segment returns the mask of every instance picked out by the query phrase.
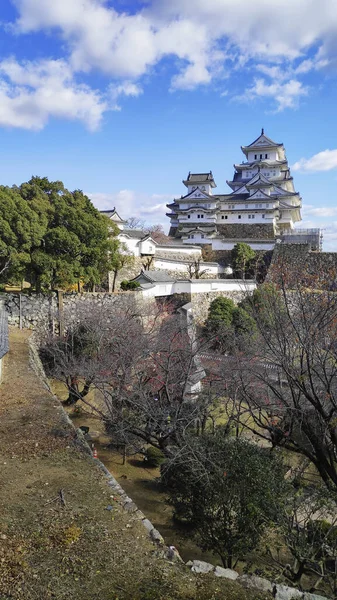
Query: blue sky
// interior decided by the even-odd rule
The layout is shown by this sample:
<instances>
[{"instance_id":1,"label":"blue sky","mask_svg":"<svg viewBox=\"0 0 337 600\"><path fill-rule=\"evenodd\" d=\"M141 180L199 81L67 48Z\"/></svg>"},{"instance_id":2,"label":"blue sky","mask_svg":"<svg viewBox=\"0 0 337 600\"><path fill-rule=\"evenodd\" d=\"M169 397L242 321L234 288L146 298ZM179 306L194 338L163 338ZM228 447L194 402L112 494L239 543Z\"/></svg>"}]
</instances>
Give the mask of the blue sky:
<instances>
[{"instance_id":1,"label":"blue sky","mask_svg":"<svg viewBox=\"0 0 337 600\"><path fill-rule=\"evenodd\" d=\"M253 0L133 0L0 0L0 160L1 184L20 184L34 174L62 180L69 189L82 188L101 210L115 205L122 217L139 216L152 223L161 222L168 229L165 204L185 191L181 181L189 171L213 171L220 193L230 192L225 183L233 175L233 163L244 159L239 146L248 144L258 136L262 126L271 138L285 144L296 187L303 197L302 227L324 227L324 249L337 251L337 122L335 115L337 100L337 8L335 0L320 0L318 11L317 0Z\"/></svg>"}]
</instances>

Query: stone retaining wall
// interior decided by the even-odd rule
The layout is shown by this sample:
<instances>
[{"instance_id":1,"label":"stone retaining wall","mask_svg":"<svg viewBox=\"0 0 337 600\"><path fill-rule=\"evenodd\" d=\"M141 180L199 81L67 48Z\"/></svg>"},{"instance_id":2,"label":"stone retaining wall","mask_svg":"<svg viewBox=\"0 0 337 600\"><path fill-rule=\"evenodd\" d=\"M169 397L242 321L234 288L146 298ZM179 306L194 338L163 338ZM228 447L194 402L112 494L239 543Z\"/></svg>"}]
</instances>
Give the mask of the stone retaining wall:
<instances>
[{"instance_id":1,"label":"stone retaining wall","mask_svg":"<svg viewBox=\"0 0 337 600\"><path fill-rule=\"evenodd\" d=\"M35 294L30 296L25 294L8 293L4 295L4 305L8 314L8 321L9 325L20 326L20 311L21 313L21 324L22 328L32 329L41 324L51 331L58 327L60 315L58 296L58 292L52 292L48 294ZM90 307L113 307L122 304L125 300L125 296L131 294L126 292L122 294L96 293L84 293L80 294L72 293L66 293L62 294L63 311L64 315L65 325L76 317L79 311L90 311Z\"/></svg>"},{"instance_id":2,"label":"stone retaining wall","mask_svg":"<svg viewBox=\"0 0 337 600\"><path fill-rule=\"evenodd\" d=\"M272 260L268 272L266 280L272 282L279 283L283 279L288 288L295 287L300 283L309 287L313 287L319 289L330 289L335 290L337 286L337 252L319 252L311 251L310 245L301 243L289 244L278 243L275 247Z\"/></svg>"},{"instance_id":3,"label":"stone retaining wall","mask_svg":"<svg viewBox=\"0 0 337 600\"><path fill-rule=\"evenodd\" d=\"M217 224L218 233L226 239L237 239L238 241L251 239L254 240L275 240L275 235L274 228L272 224L254 224L236 223L230 224Z\"/></svg>"},{"instance_id":4,"label":"stone retaining wall","mask_svg":"<svg viewBox=\"0 0 337 600\"><path fill-rule=\"evenodd\" d=\"M199 325L204 325L208 315L209 306L214 299L219 297L224 297L232 299L236 305L243 299L247 293L243 287L242 291L218 291L195 294L191 294L192 311L195 322Z\"/></svg>"}]
</instances>

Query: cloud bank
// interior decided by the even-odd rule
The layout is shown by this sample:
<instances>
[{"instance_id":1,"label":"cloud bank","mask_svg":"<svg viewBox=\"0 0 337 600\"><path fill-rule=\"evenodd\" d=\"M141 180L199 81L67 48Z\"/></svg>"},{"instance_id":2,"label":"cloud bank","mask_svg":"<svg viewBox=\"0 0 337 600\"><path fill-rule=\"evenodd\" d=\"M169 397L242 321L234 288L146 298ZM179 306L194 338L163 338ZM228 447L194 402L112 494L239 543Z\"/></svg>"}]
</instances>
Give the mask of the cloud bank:
<instances>
[{"instance_id":1,"label":"cloud bank","mask_svg":"<svg viewBox=\"0 0 337 600\"><path fill-rule=\"evenodd\" d=\"M31 64L21 64L21 81L14 81L14 67L9 71L8 60L4 61L0 77L1 103L3 107L0 123L19 127L42 128L51 116L83 121L92 131L99 126L106 111L119 109L118 97L124 95L138 96L141 92L143 78L154 76L163 59L171 59L170 90L192 90L200 86L210 86L215 81L222 83L221 95L225 95L224 82L238 71L243 70L247 76L247 90L242 90L241 97L247 95L256 101L265 100L272 110L294 109L311 91L304 79L310 72L335 68L337 53L337 13L334 0L321 0L319 12L316 0L276 0L266 8L265 0L255 0L253 4L242 0L154 0L142 4L133 12L118 11L105 0L12 0L17 10L17 19L12 25L13 34L21 36L41 32L62 40L63 56ZM107 91L91 89L89 82L90 74L100 72L107 80ZM32 73L41 74L41 81L33 80Z\"/></svg>"},{"instance_id":2,"label":"cloud bank","mask_svg":"<svg viewBox=\"0 0 337 600\"><path fill-rule=\"evenodd\" d=\"M331 150L328 149L313 155L310 159L302 158L293 165L292 168L295 171L311 172L328 171L332 170L337 168L337 149Z\"/></svg>"}]
</instances>

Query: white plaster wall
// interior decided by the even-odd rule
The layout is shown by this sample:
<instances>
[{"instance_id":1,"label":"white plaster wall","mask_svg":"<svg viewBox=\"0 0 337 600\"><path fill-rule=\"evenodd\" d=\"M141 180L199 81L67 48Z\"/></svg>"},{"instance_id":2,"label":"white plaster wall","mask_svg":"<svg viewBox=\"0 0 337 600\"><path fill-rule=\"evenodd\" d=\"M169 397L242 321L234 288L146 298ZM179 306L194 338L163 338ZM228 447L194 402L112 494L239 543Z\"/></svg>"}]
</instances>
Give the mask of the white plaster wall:
<instances>
[{"instance_id":1,"label":"white plaster wall","mask_svg":"<svg viewBox=\"0 0 337 600\"><path fill-rule=\"evenodd\" d=\"M141 291L144 298L157 297L168 295L185 293L190 294L202 294L212 292L226 292L230 293L234 292L238 292L242 293L247 292L252 292L256 287L255 281L245 280L206 280L184 280L171 283L158 283L153 285L153 287Z\"/></svg>"},{"instance_id":2,"label":"white plaster wall","mask_svg":"<svg viewBox=\"0 0 337 600\"><path fill-rule=\"evenodd\" d=\"M212 189L210 185L211 184L204 183L199 185L199 187L196 183L192 183L194 184L188 185L188 193L190 193L198 188L202 192L207 192L205 193L210 194L212 193Z\"/></svg>"},{"instance_id":3,"label":"white plaster wall","mask_svg":"<svg viewBox=\"0 0 337 600\"><path fill-rule=\"evenodd\" d=\"M192 244L199 243L203 244L207 243L211 243L210 239L208 239L207 234L194 233L190 234L194 236L192 239L184 238L184 243L187 244Z\"/></svg>"},{"instance_id":4,"label":"white plaster wall","mask_svg":"<svg viewBox=\"0 0 337 600\"><path fill-rule=\"evenodd\" d=\"M140 254L150 254L154 255L156 251L156 247L155 243L151 240L146 240L139 243L139 250Z\"/></svg>"},{"instance_id":5,"label":"white plaster wall","mask_svg":"<svg viewBox=\"0 0 337 600\"><path fill-rule=\"evenodd\" d=\"M184 223L188 222L197 223L201 225L205 222L208 223L215 223L216 221L216 214L214 213L208 214L210 213L206 213L201 209L197 209L195 210L190 212L189 214L185 215L185 214L180 216L179 221ZM201 215L203 214L204 216L198 218L198 214Z\"/></svg>"},{"instance_id":6,"label":"white plaster wall","mask_svg":"<svg viewBox=\"0 0 337 600\"><path fill-rule=\"evenodd\" d=\"M260 159L260 154L262 154L262 160L265 159L265 154L268 154L268 160L278 160L278 153L276 149L275 150L271 150L267 148L261 147L262 148L257 148L252 151L248 152L248 156L247 158L248 162L254 162L255 160L259 161ZM255 159L255 155L257 155L257 159Z\"/></svg>"},{"instance_id":7,"label":"white plaster wall","mask_svg":"<svg viewBox=\"0 0 337 600\"><path fill-rule=\"evenodd\" d=\"M193 254L196 256L200 257L202 253L202 249L198 247L194 248L188 247L187 249L184 244L176 245L162 245L158 244L156 248L157 253L161 251L165 251L165 253L180 254L184 254L189 255Z\"/></svg>"},{"instance_id":8,"label":"white plaster wall","mask_svg":"<svg viewBox=\"0 0 337 600\"><path fill-rule=\"evenodd\" d=\"M212 250L232 250L234 246L239 240L231 242L230 241L226 242L221 240L213 239L212 242ZM274 241L264 243L251 241L246 242L251 246L252 249L257 250L273 250L275 243Z\"/></svg>"},{"instance_id":9,"label":"white plaster wall","mask_svg":"<svg viewBox=\"0 0 337 600\"><path fill-rule=\"evenodd\" d=\"M136 257L140 256L140 252L138 244L139 240L135 238L129 238L125 236L121 233L118 237L119 240L126 245L128 252L132 253Z\"/></svg>"},{"instance_id":10,"label":"white plaster wall","mask_svg":"<svg viewBox=\"0 0 337 600\"><path fill-rule=\"evenodd\" d=\"M161 269L171 271L176 271L186 273L188 270L189 261L183 262L171 260L164 260L159 258L155 258L153 267L157 269ZM207 274L216 276L225 269L217 264L201 262L200 265L201 270L207 269Z\"/></svg>"},{"instance_id":11,"label":"white plaster wall","mask_svg":"<svg viewBox=\"0 0 337 600\"><path fill-rule=\"evenodd\" d=\"M274 218L274 213L255 213L254 210L245 209L245 212L240 213L239 211L235 214L228 214L226 219L222 219L220 214L218 217L217 222L218 224L235 223L246 223L254 225L255 224L264 224L267 218L273 220ZM241 219L237 218L239 213L241 215ZM249 215L254 215L254 218L249 218ZM265 214L265 217L262 217L262 214Z\"/></svg>"}]
</instances>

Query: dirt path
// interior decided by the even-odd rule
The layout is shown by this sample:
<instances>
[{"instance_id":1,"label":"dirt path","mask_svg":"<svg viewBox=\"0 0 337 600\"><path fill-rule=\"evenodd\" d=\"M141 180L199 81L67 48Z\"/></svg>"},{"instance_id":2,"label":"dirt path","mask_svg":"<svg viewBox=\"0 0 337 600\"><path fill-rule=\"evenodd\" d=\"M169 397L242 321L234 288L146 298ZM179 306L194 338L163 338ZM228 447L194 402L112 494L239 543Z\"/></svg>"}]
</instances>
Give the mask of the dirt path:
<instances>
[{"instance_id":1,"label":"dirt path","mask_svg":"<svg viewBox=\"0 0 337 600\"><path fill-rule=\"evenodd\" d=\"M210 599L253 600L262 599L263 595L251 595L230 581L216 579L213 575L194 577L186 567L171 563L161 557L161 550L150 541L141 523L121 508L118 497L112 497L106 479L90 457L78 443L74 429L66 423L61 405L44 387L29 365L28 332L12 329L10 337L10 351L6 360L4 381L0 389L0 600L46 600L50 598L80 600L138 600ZM66 506L60 502L59 492L62 488Z\"/></svg>"}]
</instances>

